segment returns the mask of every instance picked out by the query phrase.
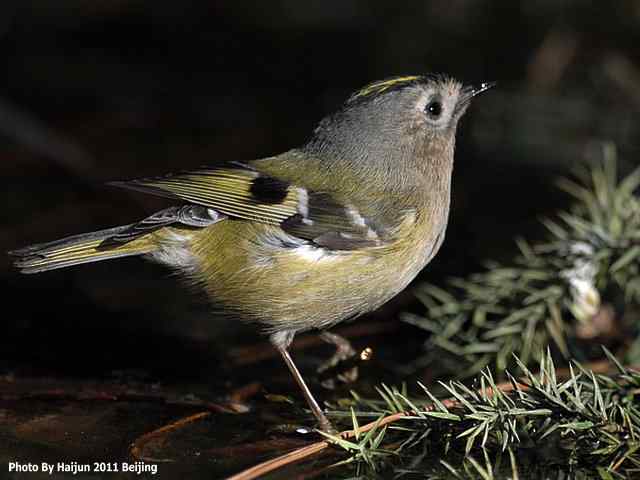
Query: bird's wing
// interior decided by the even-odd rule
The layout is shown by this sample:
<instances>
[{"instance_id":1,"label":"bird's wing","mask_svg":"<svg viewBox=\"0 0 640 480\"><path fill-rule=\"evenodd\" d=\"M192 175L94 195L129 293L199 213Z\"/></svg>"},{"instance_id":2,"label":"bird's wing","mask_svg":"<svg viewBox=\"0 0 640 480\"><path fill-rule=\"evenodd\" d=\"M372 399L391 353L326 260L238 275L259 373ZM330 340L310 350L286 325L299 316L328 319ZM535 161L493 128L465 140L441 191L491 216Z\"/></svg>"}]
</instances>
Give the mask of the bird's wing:
<instances>
[{"instance_id":1,"label":"bird's wing","mask_svg":"<svg viewBox=\"0 0 640 480\"><path fill-rule=\"evenodd\" d=\"M278 226L288 233L330 249L349 250L384 244L393 225L378 225L365 216L353 205L338 201L331 193L317 191L279 179L244 165L234 164L230 167L205 169L168 176L111 183L116 186L177 199L209 208L229 217Z\"/></svg>"}]
</instances>

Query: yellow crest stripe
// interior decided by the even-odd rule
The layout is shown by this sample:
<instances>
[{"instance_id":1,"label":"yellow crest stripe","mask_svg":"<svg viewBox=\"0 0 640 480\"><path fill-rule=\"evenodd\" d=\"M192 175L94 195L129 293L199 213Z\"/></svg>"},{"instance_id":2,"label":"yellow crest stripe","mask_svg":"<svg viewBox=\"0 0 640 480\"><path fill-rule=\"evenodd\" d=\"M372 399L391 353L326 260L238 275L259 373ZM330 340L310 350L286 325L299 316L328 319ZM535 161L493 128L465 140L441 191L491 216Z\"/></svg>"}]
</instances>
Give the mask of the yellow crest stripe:
<instances>
[{"instance_id":1,"label":"yellow crest stripe","mask_svg":"<svg viewBox=\"0 0 640 480\"><path fill-rule=\"evenodd\" d=\"M413 75L411 76L405 76L392 78L372 83L366 86L355 94L352 98L356 98L368 96L372 94L377 94L382 93L390 88L404 83L408 83L419 79L420 76Z\"/></svg>"}]
</instances>

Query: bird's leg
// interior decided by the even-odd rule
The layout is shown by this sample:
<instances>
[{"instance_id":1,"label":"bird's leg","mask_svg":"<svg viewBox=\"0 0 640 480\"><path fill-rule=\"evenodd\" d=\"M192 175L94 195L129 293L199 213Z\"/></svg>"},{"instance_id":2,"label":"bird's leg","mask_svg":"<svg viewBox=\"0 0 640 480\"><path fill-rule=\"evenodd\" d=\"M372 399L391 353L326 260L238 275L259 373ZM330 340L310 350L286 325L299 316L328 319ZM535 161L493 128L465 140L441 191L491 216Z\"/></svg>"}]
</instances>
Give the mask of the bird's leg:
<instances>
[{"instance_id":1,"label":"bird's leg","mask_svg":"<svg viewBox=\"0 0 640 480\"><path fill-rule=\"evenodd\" d=\"M337 431L324 414L293 361L288 351L288 348L293 339L295 332L289 331L274 333L271 337L271 341L274 346L280 353L283 359L300 388L312 412L316 418L322 431L329 433L336 433Z\"/></svg>"},{"instance_id":2,"label":"bird's leg","mask_svg":"<svg viewBox=\"0 0 640 480\"><path fill-rule=\"evenodd\" d=\"M341 363L355 356L356 352L349 341L345 338L334 333L328 332L322 332L319 337L326 342L335 345L336 350L333 356L327 361L322 364L317 370L320 373L327 371L336 367ZM351 383L356 381L358 377L358 365L337 373L337 379L345 383ZM325 388L333 389L337 386L334 378L326 378L321 383Z\"/></svg>"}]
</instances>

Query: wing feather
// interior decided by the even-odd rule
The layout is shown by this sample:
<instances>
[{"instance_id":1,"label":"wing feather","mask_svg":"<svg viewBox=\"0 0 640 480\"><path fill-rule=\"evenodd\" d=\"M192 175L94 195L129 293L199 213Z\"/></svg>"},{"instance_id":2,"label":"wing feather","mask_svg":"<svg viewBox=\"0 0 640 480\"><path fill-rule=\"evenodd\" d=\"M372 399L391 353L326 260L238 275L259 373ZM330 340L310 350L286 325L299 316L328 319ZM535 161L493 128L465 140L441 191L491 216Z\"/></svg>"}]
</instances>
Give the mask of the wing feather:
<instances>
[{"instance_id":1,"label":"wing feather","mask_svg":"<svg viewBox=\"0 0 640 480\"><path fill-rule=\"evenodd\" d=\"M393 230L393 225L382 225L364 217L355 206L338 201L330 192L309 190L302 185L293 184L247 166L235 164L227 168L204 169L169 176L111 183L120 187L182 200L191 204L213 209L225 216L279 226L288 233L330 249L349 250L379 245L386 240L385 233Z\"/></svg>"}]
</instances>

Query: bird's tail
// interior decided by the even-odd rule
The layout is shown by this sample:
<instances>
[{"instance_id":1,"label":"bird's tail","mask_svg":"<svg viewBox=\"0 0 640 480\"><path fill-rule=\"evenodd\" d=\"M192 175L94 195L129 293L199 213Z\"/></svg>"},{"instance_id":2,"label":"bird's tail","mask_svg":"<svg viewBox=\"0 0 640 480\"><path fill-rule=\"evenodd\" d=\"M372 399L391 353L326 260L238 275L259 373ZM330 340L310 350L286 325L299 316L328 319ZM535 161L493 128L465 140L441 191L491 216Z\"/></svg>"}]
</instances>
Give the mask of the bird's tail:
<instances>
[{"instance_id":1,"label":"bird's tail","mask_svg":"<svg viewBox=\"0 0 640 480\"><path fill-rule=\"evenodd\" d=\"M23 273L31 274L81 264L129 256L139 255L153 252L156 248L150 235L144 235L127 242L108 241L130 229L133 225L127 225L94 232L76 235L50 242L30 246L9 252L10 256L14 257L14 265Z\"/></svg>"}]
</instances>

